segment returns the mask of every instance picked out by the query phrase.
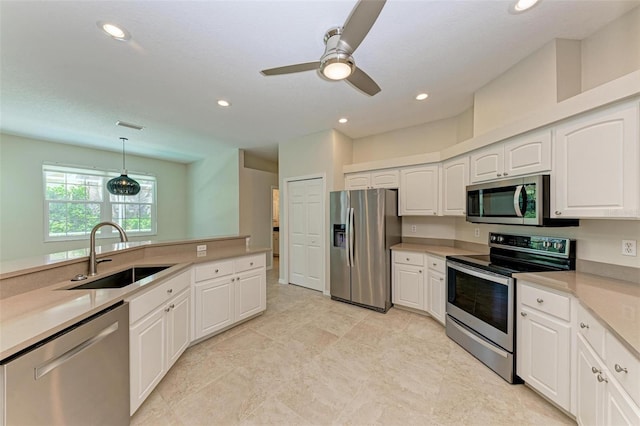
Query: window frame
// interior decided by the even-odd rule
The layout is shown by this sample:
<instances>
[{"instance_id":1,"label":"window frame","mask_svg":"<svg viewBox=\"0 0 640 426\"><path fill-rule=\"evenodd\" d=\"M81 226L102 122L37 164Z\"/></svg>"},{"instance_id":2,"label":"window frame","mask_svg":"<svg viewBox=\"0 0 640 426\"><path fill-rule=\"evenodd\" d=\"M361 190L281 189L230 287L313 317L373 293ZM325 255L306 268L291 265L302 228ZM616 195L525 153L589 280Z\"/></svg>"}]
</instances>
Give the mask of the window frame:
<instances>
[{"instance_id":1,"label":"window frame","mask_svg":"<svg viewBox=\"0 0 640 426\"><path fill-rule=\"evenodd\" d=\"M91 204L100 204L100 222L109 221L118 222L113 217L113 206L120 204L129 204L111 200L111 195L106 188L106 182L113 177L120 176L120 172L113 169L102 169L83 166L44 162L42 166L43 202L43 230L44 242L56 242L86 240L91 232L75 235L50 236L49 220L50 216L50 204L58 201L47 199L47 181L46 172L74 173L84 175L96 176L102 178L102 201L80 200L60 200L66 203ZM134 172L127 175L134 179L152 181L152 203L130 203L139 206L150 206L151 231L143 231L127 230L127 236L132 237L157 235L157 177L152 174ZM119 237L117 230L112 227L102 227L96 234L97 238L102 239Z\"/></svg>"}]
</instances>

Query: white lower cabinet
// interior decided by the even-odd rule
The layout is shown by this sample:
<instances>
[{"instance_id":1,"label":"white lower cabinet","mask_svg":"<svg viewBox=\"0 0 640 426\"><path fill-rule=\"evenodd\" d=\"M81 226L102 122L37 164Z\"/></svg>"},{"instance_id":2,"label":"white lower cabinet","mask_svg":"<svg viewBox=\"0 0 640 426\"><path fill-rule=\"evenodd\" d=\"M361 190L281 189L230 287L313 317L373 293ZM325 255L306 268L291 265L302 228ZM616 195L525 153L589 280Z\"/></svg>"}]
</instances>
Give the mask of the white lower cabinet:
<instances>
[{"instance_id":1,"label":"white lower cabinet","mask_svg":"<svg viewBox=\"0 0 640 426\"><path fill-rule=\"evenodd\" d=\"M130 312L130 412L131 416L144 401L187 347L190 341L190 271L185 271L148 291L129 300Z\"/></svg>"},{"instance_id":2,"label":"white lower cabinet","mask_svg":"<svg viewBox=\"0 0 640 426\"><path fill-rule=\"evenodd\" d=\"M235 259L206 263L195 267L193 292L194 319L192 340L197 340L229 327L238 322L258 314L266 309L266 283L265 254L246 256Z\"/></svg>"},{"instance_id":3,"label":"white lower cabinet","mask_svg":"<svg viewBox=\"0 0 640 426\"><path fill-rule=\"evenodd\" d=\"M517 374L530 386L567 411L571 412L571 335L570 308L571 302L569 294L558 294L524 282L520 282L517 291L517 351L516 364Z\"/></svg>"},{"instance_id":4,"label":"white lower cabinet","mask_svg":"<svg viewBox=\"0 0 640 426\"><path fill-rule=\"evenodd\" d=\"M445 321L446 287L445 259L415 252L393 251L393 273L392 300L394 304L426 312L443 325Z\"/></svg>"},{"instance_id":5,"label":"white lower cabinet","mask_svg":"<svg viewBox=\"0 0 640 426\"><path fill-rule=\"evenodd\" d=\"M640 410L622 388L611 372L582 335L578 333L577 352L578 356L576 385L577 395L576 419L578 424L586 426L597 425L640 425Z\"/></svg>"},{"instance_id":6,"label":"white lower cabinet","mask_svg":"<svg viewBox=\"0 0 640 426\"><path fill-rule=\"evenodd\" d=\"M392 298L393 303L398 305L420 310L425 310L424 295L425 280L424 267L424 255L410 252L394 251L393 275Z\"/></svg>"}]
</instances>

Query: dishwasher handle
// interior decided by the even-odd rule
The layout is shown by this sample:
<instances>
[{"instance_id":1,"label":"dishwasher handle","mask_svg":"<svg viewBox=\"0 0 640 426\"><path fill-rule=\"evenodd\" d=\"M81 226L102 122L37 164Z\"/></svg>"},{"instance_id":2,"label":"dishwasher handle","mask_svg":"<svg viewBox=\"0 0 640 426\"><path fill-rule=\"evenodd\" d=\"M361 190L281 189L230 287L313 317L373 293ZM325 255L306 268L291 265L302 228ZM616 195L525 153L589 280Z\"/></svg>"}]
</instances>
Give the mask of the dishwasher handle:
<instances>
[{"instance_id":1,"label":"dishwasher handle","mask_svg":"<svg viewBox=\"0 0 640 426\"><path fill-rule=\"evenodd\" d=\"M57 357L34 369L35 373L35 379L38 380L53 370L66 362L76 355L92 346L118 330L119 323L116 321L95 335L89 338L68 351Z\"/></svg>"}]
</instances>

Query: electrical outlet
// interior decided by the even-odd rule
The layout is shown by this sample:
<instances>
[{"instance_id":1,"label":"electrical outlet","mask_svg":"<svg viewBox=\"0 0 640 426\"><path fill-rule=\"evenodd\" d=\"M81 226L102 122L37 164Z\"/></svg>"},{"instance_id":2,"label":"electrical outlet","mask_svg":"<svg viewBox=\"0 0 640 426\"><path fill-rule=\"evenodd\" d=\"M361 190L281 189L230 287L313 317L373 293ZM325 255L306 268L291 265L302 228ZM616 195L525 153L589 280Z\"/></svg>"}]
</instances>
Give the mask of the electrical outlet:
<instances>
[{"instance_id":1,"label":"electrical outlet","mask_svg":"<svg viewBox=\"0 0 640 426\"><path fill-rule=\"evenodd\" d=\"M416 225L412 225L411 227L411 231L412 233L416 233L417 231L417 227Z\"/></svg>"},{"instance_id":2,"label":"electrical outlet","mask_svg":"<svg viewBox=\"0 0 640 426\"><path fill-rule=\"evenodd\" d=\"M202 252L207 250L207 245L198 245L197 248L197 252Z\"/></svg>"},{"instance_id":3,"label":"electrical outlet","mask_svg":"<svg viewBox=\"0 0 640 426\"><path fill-rule=\"evenodd\" d=\"M197 257L205 257L207 254L207 252L205 251L198 251L197 253Z\"/></svg>"},{"instance_id":4,"label":"electrical outlet","mask_svg":"<svg viewBox=\"0 0 640 426\"><path fill-rule=\"evenodd\" d=\"M475 228L474 231L474 236L477 238L481 237L480 236L480 228Z\"/></svg>"},{"instance_id":5,"label":"electrical outlet","mask_svg":"<svg viewBox=\"0 0 640 426\"><path fill-rule=\"evenodd\" d=\"M622 240L622 255L631 256L636 256L637 254L636 245L637 241L635 240Z\"/></svg>"}]
</instances>

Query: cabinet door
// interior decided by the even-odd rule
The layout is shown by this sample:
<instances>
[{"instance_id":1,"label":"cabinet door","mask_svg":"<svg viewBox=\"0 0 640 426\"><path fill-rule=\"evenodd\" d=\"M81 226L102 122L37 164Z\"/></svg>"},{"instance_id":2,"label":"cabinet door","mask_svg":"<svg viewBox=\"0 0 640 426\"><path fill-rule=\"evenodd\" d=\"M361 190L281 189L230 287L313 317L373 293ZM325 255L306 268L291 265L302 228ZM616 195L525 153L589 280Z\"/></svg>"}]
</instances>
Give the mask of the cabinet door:
<instances>
[{"instance_id":1,"label":"cabinet door","mask_svg":"<svg viewBox=\"0 0 640 426\"><path fill-rule=\"evenodd\" d=\"M598 382L597 375L603 370L603 366L593 351L585 341L582 336L578 335L577 354L577 366L576 389L577 394L576 419L578 424L586 426L598 425L603 424L604 418L604 383Z\"/></svg>"},{"instance_id":2,"label":"cabinet door","mask_svg":"<svg viewBox=\"0 0 640 426\"><path fill-rule=\"evenodd\" d=\"M640 410L623 390L619 384L615 379L607 378L604 406L605 417L603 424L608 425L616 425L635 426L640 425Z\"/></svg>"},{"instance_id":3,"label":"cabinet door","mask_svg":"<svg viewBox=\"0 0 640 426\"><path fill-rule=\"evenodd\" d=\"M166 317L163 305L142 319L130 328L130 414L133 414L164 376L167 370L166 329Z\"/></svg>"},{"instance_id":4,"label":"cabinet door","mask_svg":"<svg viewBox=\"0 0 640 426\"><path fill-rule=\"evenodd\" d=\"M566 410L570 412L570 382L571 328L569 324L529 309L519 306L517 348L517 373L522 379L539 392Z\"/></svg>"},{"instance_id":5,"label":"cabinet door","mask_svg":"<svg viewBox=\"0 0 640 426\"><path fill-rule=\"evenodd\" d=\"M438 215L438 165L401 169L401 185L399 190L400 204L400 215Z\"/></svg>"},{"instance_id":6,"label":"cabinet door","mask_svg":"<svg viewBox=\"0 0 640 426\"><path fill-rule=\"evenodd\" d=\"M454 159L443 163L442 168L442 215L464 216L466 213L466 187L469 183L469 156Z\"/></svg>"},{"instance_id":7,"label":"cabinet door","mask_svg":"<svg viewBox=\"0 0 640 426\"><path fill-rule=\"evenodd\" d=\"M516 176L543 172L551 170L551 130L545 130L540 132L536 132L511 139L504 144L504 167L503 176Z\"/></svg>"},{"instance_id":8,"label":"cabinet door","mask_svg":"<svg viewBox=\"0 0 640 426\"><path fill-rule=\"evenodd\" d=\"M224 278L219 280L211 281L195 285L194 290L195 322L194 338L198 339L230 325L234 322L234 313L233 290L231 278Z\"/></svg>"},{"instance_id":9,"label":"cabinet door","mask_svg":"<svg viewBox=\"0 0 640 426\"><path fill-rule=\"evenodd\" d=\"M371 185L371 173L359 173L357 174L349 174L345 175L345 190L368 189Z\"/></svg>"},{"instance_id":10,"label":"cabinet door","mask_svg":"<svg viewBox=\"0 0 640 426\"><path fill-rule=\"evenodd\" d=\"M484 148L479 149L471 153L470 160L470 179L471 183L475 183L499 178L503 176L504 158L504 146L501 142Z\"/></svg>"},{"instance_id":11,"label":"cabinet door","mask_svg":"<svg viewBox=\"0 0 640 426\"><path fill-rule=\"evenodd\" d=\"M371 172L371 186L374 188L389 188L394 189L399 187L399 170L380 170L382 171Z\"/></svg>"},{"instance_id":12,"label":"cabinet door","mask_svg":"<svg viewBox=\"0 0 640 426\"><path fill-rule=\"evenodd\" d=\"M167 325L168 365L169 369L186 349L190 342L190 290L186 289L168 303L167 321Z\"/></svg>"},{"instance_id":13,"label":"cabinet door","mask_svg":"<svg viewBox=\"0 0 640 426\"><path fill-rule=\"evenodd\" d=\"M425 310L424 297L424 268L416 266L393 263L394 270L392 299L395 304L421 310Z\"/></svg>"},{"instance_id":14,"label":"cabinet door","mask_svg":"<svg viewBox=\"0 0 640 426\"><path fill-rule=\"evenodd\" d=\"M239 321L266 310L266 277L264 269L239 274L235 279L235 313L236 321Z\"/></svg>"},{"instance_id":15,"label":"cabinet door","mask_svg":"<svg viewBox=\"0 0 640 426\"><path fill-rule=\"evenodd\" d=\"M445 312L446 294L445 275L439 272L433 270L429 270L428 275L428 296L425 300L425 305L431 316L441 323L445 324Z\"/></svg>"},{"instance_id":16,"label":"cabinet door","mask_svg":"<svg viewBox=\"0 0 640 426\"><path fill-rule=\"evenodd\" d=\"M640 215L638 200L640 196L640 140L638 128L638 104L628 105L587 115L558 126L555 132L554 153L554 193L551 198L552 215L556 217L599 218L636 217Z\"/></svg>"}]
</instances>

